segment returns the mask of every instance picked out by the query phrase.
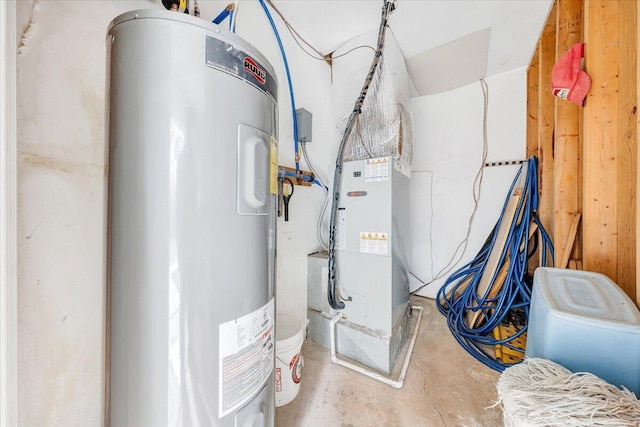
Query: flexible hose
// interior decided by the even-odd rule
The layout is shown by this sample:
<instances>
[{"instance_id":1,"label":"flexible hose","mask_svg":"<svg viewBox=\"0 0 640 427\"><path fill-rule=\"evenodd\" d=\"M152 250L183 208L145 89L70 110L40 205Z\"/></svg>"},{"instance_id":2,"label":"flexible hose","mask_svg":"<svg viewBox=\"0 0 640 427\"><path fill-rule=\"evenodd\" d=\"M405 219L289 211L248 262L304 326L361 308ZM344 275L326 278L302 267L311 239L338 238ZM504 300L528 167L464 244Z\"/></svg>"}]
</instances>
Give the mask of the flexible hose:
<instances>
[{"instance_id":1,"label":"flexible hose","mask_svg":"<svg viewBox=\"0 0 640 427\"><path fill-rule=\"evenodd\" d=\"M376 50L369 70L359 96L355 103L351 114L347 122L338 150L333 182L333 192L329 232L328 283L328 301L332 309L343 309L345 306L344 302L340 301L336 298L336 263L335 254L337 211L340 193L340 187L344 153L348 139L352 131L357 118L361 114L363 104L379 63L381 59L387 25L388 15L394 8L394 1L383 0L382 15L379 29Z\"/></svg>"},{"instance_id":2,"label":"flexible hose","mask_svg":"<svg viewBox=\"0 0 640 427\"><path fill-rule=\"evenodd\" d=\"M307 165L310 170L314 175L316 178L317 183L325 190L325 194L327 191L327 187L326 185L317 172L315 168L311 162L307 154L306 149L306 142L302 142L301 145L301 149L303 156L304 159Z\"/></svg>"},{"instance_id":3,"label":"flexible hose","mask_svg":"<svg viewBox=\"0 0 640 427\"><path fill-rule=\"evenodd\" d=\"M547 265L547 251L553 257L553 247L552 242L537 216L538 196L537 158L531 157L527 162L526 178L522 190L522 195L508 229L506 243L500 253L499 260L489 285L482 295L478 294L479 285L490 256L495 246L501 224L504 220L507 206L523 168L521 167L512 184L502 209L502 213L488 240L475 258L450 276L438 292L436 302L441 313L447 317L447 323L453 335L460 345L479 361L500 372L513 364L501 362L488 349L499 345L518 352L523 351L511 342L526 333L531 291L530 278L527 277L527 261L535 252L529 248L530 226L536 223L540 237L541 265ZM493 338L493 331L503 323L508 324L512 316L518 312L523 313L522 326L510 336L502 339ZM494 295L490 295L503 264L507 266L506 276L500 290ZM478 325L469 324L467 313L481 316L484 322Z\"/></svg>"},{"instance_id":4,"label":"flexible hose","mask_svg":"<svg viewBox=\"0 0 640 427\"><path fill-rule=\"evenodd\" d=\"M297 173L299 170L299 155L298 132L295 101L294 92L292 84L292 80L285 51L278 31L274 21L264 1L265 0L258 0L264 11L270 23L277 41L282 57L288 84L292 110L293 132L295 156L295 167Z\"/></svg>"},{"instance_id":5,"label":"flexible hose","mask_svg":"<svg viewBox=\"0 0 640 427\"><path fill-rule=\"evenodd\" d=\"M306 149L306 142L301 142L301 150L305 161L308 167L317 179L313 182L317 181L317 184L321 187L325 194L325 198L323 204L320 214L318 218L316 230L318 242L319 242L323 249L327 250L329 246L325 242L322 236L322 222L325 214L329 199L328 189L309 159Z\"/></svg>"}]
</instances>

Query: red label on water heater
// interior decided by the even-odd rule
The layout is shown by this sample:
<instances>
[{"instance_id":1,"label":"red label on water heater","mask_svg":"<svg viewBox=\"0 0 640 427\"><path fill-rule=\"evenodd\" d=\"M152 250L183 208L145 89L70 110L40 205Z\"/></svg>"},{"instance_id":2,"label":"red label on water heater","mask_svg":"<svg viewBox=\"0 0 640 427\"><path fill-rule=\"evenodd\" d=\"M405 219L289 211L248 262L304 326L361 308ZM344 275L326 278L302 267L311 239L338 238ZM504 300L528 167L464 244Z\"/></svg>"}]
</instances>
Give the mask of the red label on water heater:
<instances>
[{"instance_id":1,"label":"red label on water heater","mask_svg":"<svg viewBox=\"0 0 640 427\"><path fill-rule=\"evenodd\" d=\"M253 59L249 57L245 57L244 62L244 70L248 72L254 76L258 82L264 85L266 81L266 71L261 68Z\"/></svg>"},{"instance_id":2,"label":"red label on water heater","mask_svg":"<svg viewBox=\"0 0 640 427\"><path fill-rule=\"evenodd\" d=\"M277 98L277 83L274 76L267 71L267 67L246 52L235 46L218 39L210 36L206 36L205 49L205 64L209 67L229 74L239 78L248 83L269 96L275 101Z\"/></svg>"}]
</instances>

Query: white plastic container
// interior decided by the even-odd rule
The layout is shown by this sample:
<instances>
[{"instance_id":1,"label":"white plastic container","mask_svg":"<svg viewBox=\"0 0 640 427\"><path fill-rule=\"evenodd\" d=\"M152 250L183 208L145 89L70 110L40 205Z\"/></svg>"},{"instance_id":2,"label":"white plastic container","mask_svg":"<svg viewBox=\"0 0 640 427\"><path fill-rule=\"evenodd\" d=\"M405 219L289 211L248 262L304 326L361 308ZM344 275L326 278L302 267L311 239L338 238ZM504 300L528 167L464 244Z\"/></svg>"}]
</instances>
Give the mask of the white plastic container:
<instances>
[{"instance_id":1,"label":"white plastic container","mask_svg":"<svg viewBox=\"0 0 640 427\"><path fill-rule=\"evenodd\" d=\"M303 323L297 318L293 316L285 314L279 314L276 318L276 344L275 397L276 407L283 406L291 402L299 393L302 368L304 364L301 349L304 340L303 329Z\"/></svg>"},{"instance_id":2,"label":"white plastic container","mask_svg":"<svg viewBox=\"0 0 640 427\"><path fill-rule=\"evenodd\" d=\"M610 383L619 387L623 385L640 397L640 312L630 298L609 278L601 274L583 271L551 268L538 268L535 272L527 338L526 356L550 359L574 372L590 372Z\"/></svg>"}]
</instances>

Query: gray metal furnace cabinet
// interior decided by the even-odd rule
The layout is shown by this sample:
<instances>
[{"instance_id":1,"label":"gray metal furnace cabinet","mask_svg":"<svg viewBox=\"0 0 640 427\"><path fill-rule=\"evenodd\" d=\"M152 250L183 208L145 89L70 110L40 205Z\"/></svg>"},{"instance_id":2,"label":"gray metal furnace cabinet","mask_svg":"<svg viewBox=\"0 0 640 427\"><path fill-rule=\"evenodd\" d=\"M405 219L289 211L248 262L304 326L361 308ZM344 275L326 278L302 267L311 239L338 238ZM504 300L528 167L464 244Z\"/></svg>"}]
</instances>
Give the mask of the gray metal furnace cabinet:
<instances>
[{"instance_id":1,"label":"gray metal furnace cabinet","mask_svg":"<svg viewBox=\"0 0 640 427\"><path fill-rule=\"evenodd\" d=\"M351 343L338 348L338 352L384 372L390 372L408 336L409 286L408 258L410 219L410 179L395 168L392 156L344 163L337 220L336 258L337 268L337 282L340 290L345 297L350 297L352 301L345 301L345 307L342 311L348 323L353 324Z\"/></svg>"}]
</instances>

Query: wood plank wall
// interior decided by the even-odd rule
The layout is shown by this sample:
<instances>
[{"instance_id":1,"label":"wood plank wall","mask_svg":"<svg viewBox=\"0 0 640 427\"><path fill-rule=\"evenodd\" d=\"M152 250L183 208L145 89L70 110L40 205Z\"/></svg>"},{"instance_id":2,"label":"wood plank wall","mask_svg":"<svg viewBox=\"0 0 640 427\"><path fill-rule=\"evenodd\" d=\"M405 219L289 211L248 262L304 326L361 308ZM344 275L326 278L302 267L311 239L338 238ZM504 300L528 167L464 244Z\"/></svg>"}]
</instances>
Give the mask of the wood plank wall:
<instances>
[{"instance_id":1,"label":"wood plank wall","mask_svg":"<svg viewBox=\"0 0 640 427\"><path fill-rule=\"evenodd\" d=\"M638 259L638 255L640 252L636 248L636 304L640 309L640 262ZM640 242L640 215L636 214L636 242ZM640 173L637 172L640 165L640 156L637 156L636 177L636 189L640 188ZM640 73L640 55L636 53L637 60L636 63L636 78ZM636 28L636 51L640 43L640 31ZM636 27L640 21L640 7L636 7ZM639 103L640 101L640 85L636 79L637 97ZM636 136L640 134L640 119L636 118L637 123ZM636 213L640 212L640 202L636 196Z\"/></svg>"},{"instance_id":2,"label":"wood plank wall","mask_svg":"<svg viewBox=\"0 0 640 427\"><path fill-rule=\"evenodd\" d=\"M636 1L620 0L556 0L542 34L528 71L527 136L527 153L537 155L540 161L540 218L553 239L555 250L555 265L559 267L571 258L574 265L582 263L584 269L604 273L621 286L624 291L640 305L640 268L637 247L640 236L637 213L640 206L637 200L638 176L637 136L639 128L637 109L639 94L637 84L639 65L636 49L638 42L637 22L639 15ZM585 71L591 76L592 84L583 107L553 96L549 86L552 67L560 56L571 46L581 41L585 43ZM576 239L570 237L579 219Z\"/></svg>"},{"instance_id":3,"label":"wood plank wall","mask_svg":"<svg viewBox=\"0 0 640 427\"><path fill-rule=\"evenodd\" d=\"M537 156L539 160L539 212L540 220L550 236L554 236L554 223L553 219L555 202L554 197L554 111L555 97L545 88L550 88L552 67L555 63L556 49L556 5L554 5L538 45L538 68L539 74L538 79L539 83L538 98L538 152Z\"/></svg>"},{"instance_id":4,"label":"wood plank wall","mask_svg":"<svg viewBox=\"0 0 640 427\"><path fill-rule=\"evenodd\" d=\"M572 224L581 212L581 183L579 179L581 175L581 162L580 107L576 104L559 100L555 104L555 114L554 189L555 208L554 215L554 232L553 237L555 253L555 266L565 268L564 260L568 258L581 259L580 241L574 244L575 250L568 246L575 242L567 239L570 234ZM556 61L573 45L582 41L582 0L561 0L556 5L557 10L556 19Z\"/></svg>"}]
</instances>

